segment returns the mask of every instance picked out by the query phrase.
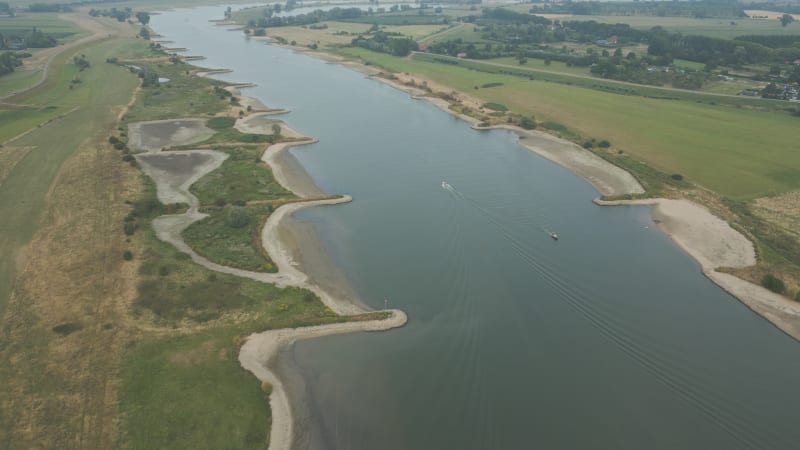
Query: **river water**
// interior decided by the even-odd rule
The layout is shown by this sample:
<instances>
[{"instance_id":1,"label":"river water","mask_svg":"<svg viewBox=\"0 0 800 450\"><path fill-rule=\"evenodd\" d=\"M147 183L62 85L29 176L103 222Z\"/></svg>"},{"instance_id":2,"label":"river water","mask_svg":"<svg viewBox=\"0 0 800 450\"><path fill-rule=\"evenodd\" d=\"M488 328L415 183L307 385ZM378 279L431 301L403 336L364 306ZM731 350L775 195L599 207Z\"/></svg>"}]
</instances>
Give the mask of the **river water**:
<instances>
[{"instance_id":1,"label":"river water","mask_svg":"<svg viewBox=\"0 0 800 450\"><path fill-rule=\"evenodd\" d=\"M516 136L506 131L479 132L427 103L342 67L248 39L207 22L222 17L223 7L172 11L152 17L152 26L178 46L207 57L204 66L233 69L223 80L259 83L247 92L269 105L293 111L282 118L292 127L321 141L291 151L324 191L353 195L351 204L302 210L297 217L314 225L329 254L367 305L402 308L411 316L407 327L385 333L363 333L297 342L283 357L282 371L292 377L303 431L296 447L318 449L788 449L800 446L797 408L800 403L800 346L703 277L698 266L653 225L646 207L603 208L590 203L598 193L582 179L516 145ZM559 232L560 241L550 239L547 230ZM453 189L442 189L444 179Z\"/></svg>"}]
</instances>

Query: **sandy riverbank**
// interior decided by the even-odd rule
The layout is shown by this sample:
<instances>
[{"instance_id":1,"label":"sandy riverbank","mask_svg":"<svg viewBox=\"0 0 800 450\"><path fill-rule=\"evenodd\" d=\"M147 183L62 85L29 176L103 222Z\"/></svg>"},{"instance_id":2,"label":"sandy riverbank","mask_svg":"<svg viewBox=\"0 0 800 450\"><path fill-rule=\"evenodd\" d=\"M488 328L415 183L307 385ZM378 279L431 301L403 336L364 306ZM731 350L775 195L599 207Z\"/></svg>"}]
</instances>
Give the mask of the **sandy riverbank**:
<instances>
[{"instance_id":1,"label":"sandy riverbank","mask_svg":"<svg viewBox=\"0 0 800 450\"><path fill-rule=\"evenodd\" d=\"M741 268L754 265L757 261L754 246L746 237L734 229L724 220L714 215L704 207L687 200L659 199L650 199L623 201L603 201L596 198L595 203L605 206L626 206L653 205L651 216L658 226L664 232L699 264L704 275L754 311L794 338L800 341L800 303L788 299L759 286L718 270L722 268Z\"/></svg>"},{"instance_id":2,"label":"sandy riverbank","mask_svg":"<svg viewBox=\"0 0 800 450\"><path fill-rule=\"evenodd\" d=\"M276 123L280 128L280 135L285 138L301 139L305 137L300 133L288 126L284 121L276 119L270 119L269 116L280 114L284 114L286 110L271 111L259 112L247 115L237 120L234 125L235 129L243 133L258 134L273 134L273 127Z\"/></svg>"}]
</instances>

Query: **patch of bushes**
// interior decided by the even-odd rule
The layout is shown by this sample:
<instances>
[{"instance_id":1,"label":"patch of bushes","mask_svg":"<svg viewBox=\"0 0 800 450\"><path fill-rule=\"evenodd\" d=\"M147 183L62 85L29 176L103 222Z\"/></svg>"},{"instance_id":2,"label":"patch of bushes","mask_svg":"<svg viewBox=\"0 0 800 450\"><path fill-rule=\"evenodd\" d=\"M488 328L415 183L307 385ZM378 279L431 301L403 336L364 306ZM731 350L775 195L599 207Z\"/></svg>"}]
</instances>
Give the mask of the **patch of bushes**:
<instances>
[{"instance_id":1,"label":"patch of bushes","mask_svg":"<svg viewBox=\"0 0 800 450\"><path fill-rule=\"evenodd\" d=\"M137 226L135 222L133 222L127 221L129 222L124 222L124 233L129 236L133 235L135 233Z\"/></svg>"},{"instance_id":2,"label":"patch of bushes","mask_svg":"<svg viewBox=\"0 0 800 450\"><path fill-rule=\"evenodd\" d=\"M214 117L207 120L206 126L213 129L218 130L230 128L234 126L236 119L232 117L224 116L219 117Z\"/></svg>"},{"instance_id":3,"label":"patch of bushes","mask_svg":"<svg viewBox=\"0 0 800 450\"><path fill-rule=\"evenodd\" d=\"M504 85L504 83L500 82L491 82L489 83L488 83L481 85L481 88L487 88L498 87Z\"/></svg>"},{"instance_id":4,"label":"patch of bushes","mask_svg":"<svg viewBox=\"0 0 800 450\"><path fill-rule=\"evenodd\" d=\"M230 209L227 211L226 220L226 224L233 228L242 228L248 225L251 219L250 215L246 209L238 206L228 208Z\"/></svg>"},{"instance_id":5,"label":"patch of bushes","mask_svg":"<svg viewBox=\"0 0 800 450\"><path fill-rule=\"evenodd\" d=\"M123 259L126 261L131 261L133 258L133 253L129 250L125 250L123 253Z\"/></svg>"},{"instance_id":6,"label":"patch of bushes","mask_svg":"<svg viewBox=\"0 0 800 450\"><path fill-rule=\"evenodd\" d=\"M536 128L536 123L533 117L523 116L520 120L519 126L527 130L532 130Z\"/></svg>"},{"instance_id":7,"label":"patch of bushes","mask_svg":"<svg viewBox=\"0 0 800 450\"><path fill-rule=\"evenodd\" d=\"M602 140L598 143L598 147L603 148L609 148L611 145L609 141L607 140Z\"/></svg>"},{"instance_id":8,"label":"patch of bushes","mask_svg":"<svg viewBox=\"0 0 800 450\"><path fill-rule=\"evenodd\" d=\"M786 288L784 282L780 279L771 274L765 274L761 281L762 286L771 291L780 294L784 293Z\"/></svg>"},{"instance_id":9,"label":"patch of bushes","mask_svg":"<svg viewBox=\"0 0 800 450\"><path fill-rule=\"evenodd\" d=\"M507 111L508 107L502 104L493 102L488 102L481 105L485 108L491 109L497 111Z\"/></svg>"},{"instance_id":10,"label":"patch of bushes","mask_svg":"<svg viewBox=\"0 0 800 450\"><path fill-rule=\"evenodd\" d=\"M73 333L82 330L82 325L78 323L68 322L70 323L65 323L57 325L52 328L52 331L62 336L66 336Z\"/></svg>"}]
</instances>

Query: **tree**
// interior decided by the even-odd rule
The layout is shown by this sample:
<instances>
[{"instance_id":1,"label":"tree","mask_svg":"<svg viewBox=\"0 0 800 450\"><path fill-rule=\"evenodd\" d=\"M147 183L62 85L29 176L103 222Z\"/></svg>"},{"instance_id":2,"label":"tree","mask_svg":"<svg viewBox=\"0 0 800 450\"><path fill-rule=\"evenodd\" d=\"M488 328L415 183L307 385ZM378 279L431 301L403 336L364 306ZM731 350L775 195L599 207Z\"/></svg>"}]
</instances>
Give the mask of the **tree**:
<instances>
[{"instance_id":1,"label":"tree","mask_svg":"<svg viewBox=\"0 0 800 450\"><path fill-rule=\"evenodd\" d=\"M273 135L277 136L275 137L280 137L281 135L281 127L278 123L274 123L272 126Z\"/></svg>"},{"instance_id":2,"label":"tree","mask_svg":"<svg viewBox=\"0 0 800 450\"><path fill-rule=\"evenodd\" d=\"M250 216L247 210L243 207L234 206L230 207L227 213L226 221L227 225L233 228L241 228L247 225L250 221Z\"/></svg>"},{"instance_id":3,"label":"tree","mask_svg":"<svg viewBox=\"0 0 800 450\"><path fill-rule=\"evenodd\" d=\"M795 20L793 16L789 14L783 14L780 19L780 20L782 27L786 27L787 25L791 23Z\"/></svg>"},{"instance_id":4,"label":"tree","mask_svg":"<svg viewBox=\"0 0 800 450\"><path fill-rule=\"evenodd\" d=\"M150 19L150 16L148 12L137 12L136 15L137 20L144 26L148 24Z\"/></svg>"},{"instance_id":5,"label":"tree","mask_svg":"<svg viewBox=\"0 0 800 450\"><path fill-rule=\"evenodd\" d=\"M142 27L139 33L139 34L142 38L146 40L150 40L151 36L150 32L149 31L146 27Z\"/></svg>"},{"instance_id":6,"label":"tree","mask_svg":"<svg viewBox=\"0 0 800 450\"><path fill-rule=\"evenodd\" d=\"M761 281L762 286L768 289L773 292L777 293L781 293L785 292L785 286L784 282L780 279L771 274L765 274Z\"/></svg>"}]
</instances>

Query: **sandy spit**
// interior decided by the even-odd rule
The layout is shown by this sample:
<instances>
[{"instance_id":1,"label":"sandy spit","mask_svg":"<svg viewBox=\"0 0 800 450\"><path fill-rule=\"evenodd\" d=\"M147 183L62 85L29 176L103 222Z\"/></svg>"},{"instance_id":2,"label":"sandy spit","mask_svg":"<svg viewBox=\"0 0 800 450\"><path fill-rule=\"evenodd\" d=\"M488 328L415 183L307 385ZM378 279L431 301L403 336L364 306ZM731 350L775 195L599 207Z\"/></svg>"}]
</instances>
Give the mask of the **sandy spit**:
<instances>
[{"instance_id":1,"label":"sandy spit","mask_svg":"<svg viewBox=\"0 0 800 450\"><path fill-rule=\"evenodd\" d=\"M402 311L392 309L392 315L389 319L372 321L356 322L350 322L328 325L291 329L274 330L260 333L255 333L247 337L240 351L239 360L242 367L254 374L259 380L271 383L273 388L270 398L270 404L272 411L272 428L269 449L274 450L291 448L294 431L294 426L290 412L291 407L285 386L282 382L269 367L270 360L283 347L299 339L315 338L329 335L362 331L380 331L403 326L408 319Z\"/></svg>"},{"instance_id":2,"label":"sandy spit","mask_svg":"<svg viewBox=\"0 0 800 450\"><path fill-rule=\"evenodd\" d=\"M718 270L720 268L741 268L754 265L757 261L754 246L746 237L734 229L724 220L714 215L704 207L687 200L660 199L651 199L612 201L594 200L597 204L606 206L625 205L653 205L651 216L661 229L682 249L696 260L705 276L754 311L794 338L800 340L800 303L796 302L774 293L760 286Z\"/></svg>"},{"instance_id":3,"label":"sandy spit","mask_svg":"<svg viewBox=\"0 0 800 450\"><path fill-rule=\"evenodd\" d=\"M284 122L280 120L276 120L271 123L266 122L261 120L262 117L279 114L285 114L286 110L276 110L272 111L259 112L237 119L234 128L243 133L258 134L272 134L272 127L273 123L277 123L281 128L281 136L288 138L303 138L303 135L290 127Z\"/></svg>"}]
</instances>

